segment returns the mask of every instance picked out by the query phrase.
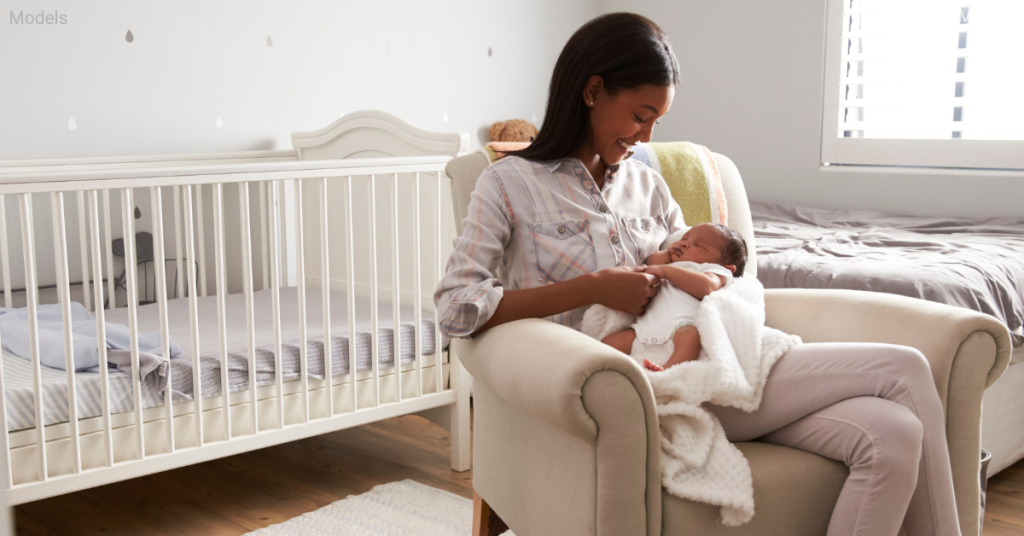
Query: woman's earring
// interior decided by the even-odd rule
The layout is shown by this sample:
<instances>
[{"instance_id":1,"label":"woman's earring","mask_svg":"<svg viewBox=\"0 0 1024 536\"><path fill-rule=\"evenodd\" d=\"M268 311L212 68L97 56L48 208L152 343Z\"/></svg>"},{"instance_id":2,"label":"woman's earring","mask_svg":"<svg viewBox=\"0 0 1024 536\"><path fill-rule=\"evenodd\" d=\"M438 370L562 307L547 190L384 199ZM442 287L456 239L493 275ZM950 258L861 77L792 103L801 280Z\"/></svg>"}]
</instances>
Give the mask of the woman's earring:
<instances>
[{"instance_id":1,"label":"woman's earring","mask_svg":"<svg viewBox=\"0 0 1024 536\"><path fill-rule=\"evenodd\" d=\"M590 107L593 107L595 104L592 100L589 104Z\"/></svg>"}]
</instances>

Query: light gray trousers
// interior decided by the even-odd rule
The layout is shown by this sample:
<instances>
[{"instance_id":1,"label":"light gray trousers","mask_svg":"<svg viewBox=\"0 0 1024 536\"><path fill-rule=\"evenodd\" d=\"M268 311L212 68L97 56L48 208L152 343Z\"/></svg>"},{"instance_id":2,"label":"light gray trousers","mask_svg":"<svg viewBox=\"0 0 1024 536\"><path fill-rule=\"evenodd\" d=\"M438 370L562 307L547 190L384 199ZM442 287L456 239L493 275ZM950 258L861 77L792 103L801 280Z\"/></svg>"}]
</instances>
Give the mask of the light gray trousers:
<instances>
[{"instance_id":1,"label":"light gray trousers","mask_svg":"<svg viewBox=\"0 0 1024 536\"><path fill-rule=\"evenodd\" d=\"M851 470L831 517L827 536L896 536L902 523L908 536L959 536L959 530L942 408L927 361L919 351L905 346L859 343L801 344L779 359L770 372L759 409L753 413L711 405L707 408L718 416L730 441L760 441L792 447L846 463Z\"/></svg>"}]
</instances>

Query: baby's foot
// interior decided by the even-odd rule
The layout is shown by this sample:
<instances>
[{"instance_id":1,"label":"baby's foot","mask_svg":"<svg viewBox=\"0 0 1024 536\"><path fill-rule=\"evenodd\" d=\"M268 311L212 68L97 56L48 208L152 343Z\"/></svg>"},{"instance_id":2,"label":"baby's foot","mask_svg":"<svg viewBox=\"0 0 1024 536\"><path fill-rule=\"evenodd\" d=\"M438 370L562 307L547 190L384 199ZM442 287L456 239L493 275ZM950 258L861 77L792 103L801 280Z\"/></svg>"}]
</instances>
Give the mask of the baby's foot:
<instances>
[{"instance_id":1,"label":"baby's foot","mask_svg":"<svg viewBox=\"0 0 1024 536\"><path fill-rule=\"evenodd\" d=\"M643 364L644 368L651 371L658 372L664 371L664 368L659 365L652 362L648 359L644 359Z\"/></svg>"}]
</instances>

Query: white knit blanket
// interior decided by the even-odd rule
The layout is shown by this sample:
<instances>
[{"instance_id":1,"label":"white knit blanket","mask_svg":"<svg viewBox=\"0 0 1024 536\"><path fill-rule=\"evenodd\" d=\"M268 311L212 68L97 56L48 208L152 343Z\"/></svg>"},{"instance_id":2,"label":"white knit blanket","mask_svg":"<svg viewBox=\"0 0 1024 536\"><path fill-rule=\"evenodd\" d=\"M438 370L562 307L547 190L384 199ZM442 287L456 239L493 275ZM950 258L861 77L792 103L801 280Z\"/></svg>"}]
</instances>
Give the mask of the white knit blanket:
<instances>
[{"instance_id":1,"label":"white knit blanket","mask_svg":"<svg viewBox=\"0 0 1024 536\"><path fill-rule=\"evenodd\" d=\"M740 451L729 442L718 419L701 405L707 402L751 412L758 408L769 370L780 357L801 342L800 338L765 326L764 292L761 284L754 278L730 279L726 286L702 299L695 321L703 348L697 360L677 365L662 372L647 372L655 396L661 436L663 486L672 494L682 498L721 506L721 522L728 527L747 523L754 515L753 486L749 464ZM589 323L584 318L584 333L589 325L609 326L605 309L587 313L593 317Z\"/></svg>"}]
</instances>

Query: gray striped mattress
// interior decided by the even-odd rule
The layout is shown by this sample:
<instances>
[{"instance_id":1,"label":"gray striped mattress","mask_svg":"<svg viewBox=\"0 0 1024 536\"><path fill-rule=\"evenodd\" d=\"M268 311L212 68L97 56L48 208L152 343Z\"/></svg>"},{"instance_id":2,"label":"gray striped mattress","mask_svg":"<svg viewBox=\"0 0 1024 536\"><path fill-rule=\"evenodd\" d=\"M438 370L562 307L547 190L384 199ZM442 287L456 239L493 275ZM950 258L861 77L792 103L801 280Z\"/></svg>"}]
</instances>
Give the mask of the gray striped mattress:
<instances>
[{"instance_id":1,"label":"gray striped mattress","mask_svg":"<svg viewBox=\"0 0 1024 536\"><path fill-rule=\"evenodd\" d=\"M142 391L144 408L163 406L163 392L169 377L174 402L193 399L192 348L187 298L168 301L169 334L183 349L181 354L144 379ZM3 351L3 368L9 431L33 428L35 424L31 362ZM245 297L240 293L225 297L229 388L231 392L248 389L248 353ZM216 297L198 298L201 377L203 397L220 395L221 390L220 344ZM271 290L254 292L256 378L258 386L274 383L274 337ZM282 365L284 381L299 379L299 313L297 288L289 287L279 290L281 314ZM347 374L349 370L348 307L345 293L332 292L330 298L331 312L331 376ZM311 377L324 378L321 290L306 289L307 369ZM68 421L66 377L65 371L43 367L44 422L48 425ZM356 369L362 371L371 369L372 339L370 299L356 297ZM100 373L77 372L75 378L80 418L99 416L101 412ZM378 302L378 331L379 369L387 369L394 365L393 310L391 303ZM113 369L109 370L111 412L116 413L133 411L131 383L127 374ZM415 317L413 307L402 306L400 310L399 357L403 366L415 360ZM140 332L159 331L159 312L155 304L138 307L138 324ZM424 311L420 321L423 356L434 354L435 333L432 315ZM105 311L107 322L128 324L127 308ZM442 346L447 345L447 339L442 337Z\"/></svg>"}]
</instances>

